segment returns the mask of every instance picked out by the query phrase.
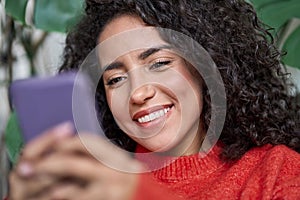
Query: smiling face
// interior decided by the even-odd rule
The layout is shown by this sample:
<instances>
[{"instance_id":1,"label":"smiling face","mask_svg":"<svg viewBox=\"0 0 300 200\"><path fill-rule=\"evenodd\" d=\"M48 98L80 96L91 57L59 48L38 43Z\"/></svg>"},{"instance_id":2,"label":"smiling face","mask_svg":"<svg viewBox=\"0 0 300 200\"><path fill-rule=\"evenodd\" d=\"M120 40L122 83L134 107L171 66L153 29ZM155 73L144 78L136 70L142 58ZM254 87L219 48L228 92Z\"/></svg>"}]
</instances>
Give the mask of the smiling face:
<instances>
[{"instance_id":1,"label":"smiling face","mask_svg":"<svg viewBox=\"0 0 300 200\"><path fill-rule=\"evenodd\" d=\"M186 155L198 152L203 138L205 134L203 127L203 123L200 119L203 105L202 95L202 84L200 80L191 74L191 70L192 66L170 49L168 45L162 41L159 37L153 37L151 41L151 47L147 48L143 47L120 54L117 58L107 63L103 78L107 101L115 120L121 129L139 144L152 151L163 152L167 151L177 155ZM131 16L125 15L116 18L106 25L99 37L100 44L104 41L127 31L140 28L145 28L146 26L139 18ZM109 51L119 50L118 43L116 43L104 54L100 55L100 60L108 60ZM136 42L139 38L133 37L124 39L130 41L128 44Z\"/></svg>"}]
</instances>

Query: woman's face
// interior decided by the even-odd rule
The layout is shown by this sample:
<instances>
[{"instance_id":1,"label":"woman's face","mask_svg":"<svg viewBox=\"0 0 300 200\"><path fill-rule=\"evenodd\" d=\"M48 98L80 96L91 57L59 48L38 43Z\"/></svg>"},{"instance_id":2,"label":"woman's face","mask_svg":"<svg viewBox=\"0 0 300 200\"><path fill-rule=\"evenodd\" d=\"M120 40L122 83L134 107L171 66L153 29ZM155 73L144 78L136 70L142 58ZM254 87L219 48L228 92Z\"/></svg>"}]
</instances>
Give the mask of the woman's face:
<instances>
[{"instance_id":1,"label":"woman's face","mask_svg":"<svg viewBox=\"0 0 300 200\"><path fill-rule=\"evenodd\" d=\"M107 101L115 120L121 129L139 144L152 151L161 152L167 151L176 155L185 155L196 153L199 149L203 138L205 134L200 117L203 105L202 94L202 85L200 80L191 74L191 65L167 47L169 46L156 36L151 39L151 48L147 48L143 47L123 53L107 64L103 76ZM99 37L99 44L129 31L146 27L142 20L136 17L125 15L116 18L107 24ZM105 54L100 54L100 60L110 60L105 57L115 50L122 52L117 42L111 44L108 50ZM125 40L130 44L146 38L134 35L130 38L127 33Z\"/></svg>"}]
</instances>

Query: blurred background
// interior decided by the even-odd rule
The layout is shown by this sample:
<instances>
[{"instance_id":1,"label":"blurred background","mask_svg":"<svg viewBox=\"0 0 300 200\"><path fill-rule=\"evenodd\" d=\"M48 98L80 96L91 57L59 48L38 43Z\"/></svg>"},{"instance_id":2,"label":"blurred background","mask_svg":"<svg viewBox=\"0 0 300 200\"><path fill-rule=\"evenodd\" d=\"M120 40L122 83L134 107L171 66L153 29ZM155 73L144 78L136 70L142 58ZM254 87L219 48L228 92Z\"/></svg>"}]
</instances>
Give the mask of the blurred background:
<instances>
[{"instance_id":1,"label":"blurred background","mask_svg":"<svg viewBox=\"0 0 300 200\"><path fill-rule=\"evenodd\" d=\"M22 142L19 135L19 131L9 100L8 88L12 81L33 76L44 76L56 73L60 65L66 32L75 24L83 12L83 0L0 0L0 140L0 199L7 194L7 173L15 161ZM246 0L254 6L258 13L260 19L268 26L274 28L272 32L276 40L276 45L283 51L288 53L282 60L296 85L300 89L300 0Z\"/></svg>"}]
</instances>

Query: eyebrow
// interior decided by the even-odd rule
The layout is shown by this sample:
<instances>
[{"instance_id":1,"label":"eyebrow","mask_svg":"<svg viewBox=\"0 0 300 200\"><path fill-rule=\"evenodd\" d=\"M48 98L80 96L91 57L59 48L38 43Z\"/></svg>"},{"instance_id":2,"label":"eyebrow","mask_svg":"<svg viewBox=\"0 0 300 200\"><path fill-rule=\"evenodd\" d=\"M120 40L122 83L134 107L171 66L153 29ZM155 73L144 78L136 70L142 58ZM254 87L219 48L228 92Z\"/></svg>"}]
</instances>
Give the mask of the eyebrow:
<instances>
[{"instance_id":1,"label":"eyebrow","mask_svg":"<svg viewBox=\"0 0 300 200\"><path fill-rule=\"evenodd\" d=\"M124 65L120 62L114 62L110 64L105 67L105 71L107 71L117 69L123 66Z\"/></svg>"},{"instance_id":2,"label":"eyebrow","mask_svg":"<svg viewBox=\"0 0 300 200\"><path fill-rule=\"evenodd\" d=\"M151 48L150 48L141 53L138 57L140 60L143 60L155 53L161 50L165 49L169 49L172 48L168 45L164 45L162 46Z\"/></svg>"},{"instance_id":3,"label":"eyebrow","mask_svg":"<svg viewBox=\"0 0 300 200\"><path fill-rule=\"evenodd\" d=\"M170 49L172 48L168 45L164 45L162 46L151 48L150 48L144 51L140 54L139 53L138 59L140 60L144 60L150 56L161 50L166 49ZM114 62L110 64L105 67L105 71L107 71L120 68L124 65L120 62Z\"/></svg>"}]
</instances>

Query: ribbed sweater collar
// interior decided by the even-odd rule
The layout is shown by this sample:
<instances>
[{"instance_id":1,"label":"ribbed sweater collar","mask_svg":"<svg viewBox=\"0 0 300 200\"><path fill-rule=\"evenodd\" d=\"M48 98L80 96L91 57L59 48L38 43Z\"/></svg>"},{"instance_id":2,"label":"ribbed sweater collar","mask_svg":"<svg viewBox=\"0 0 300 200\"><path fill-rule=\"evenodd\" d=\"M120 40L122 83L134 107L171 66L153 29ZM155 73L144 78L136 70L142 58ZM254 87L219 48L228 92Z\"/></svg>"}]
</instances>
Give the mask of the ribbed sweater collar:
<instances>
[{"instance_id":1,"label":"ribbed sweater collar","mask_svg":"<svg viewBox=\"0 0 300 200\"><path fill-rule=\"evenodd\" d=\"M161 180L170 182L187 180L195 176L211 174L216 170L221 167L225 164L219 157L220 151L221 153L221 148L220 144L216 144L206 155L199 153L193 155L176 157L177 158L164 157L162 160L162 157L151 154L141 147L138 147L136 152L137 152L136 158L146 163L151 167L155 166L153 172L152 172L156 178ZM164 167L157 169L157 162L158 163L162 163L164 158L164 160L173 160L169 164L165 164ZM163 166L160 164L158 164L159 166Z\"/></svg>"}]
</instances>

